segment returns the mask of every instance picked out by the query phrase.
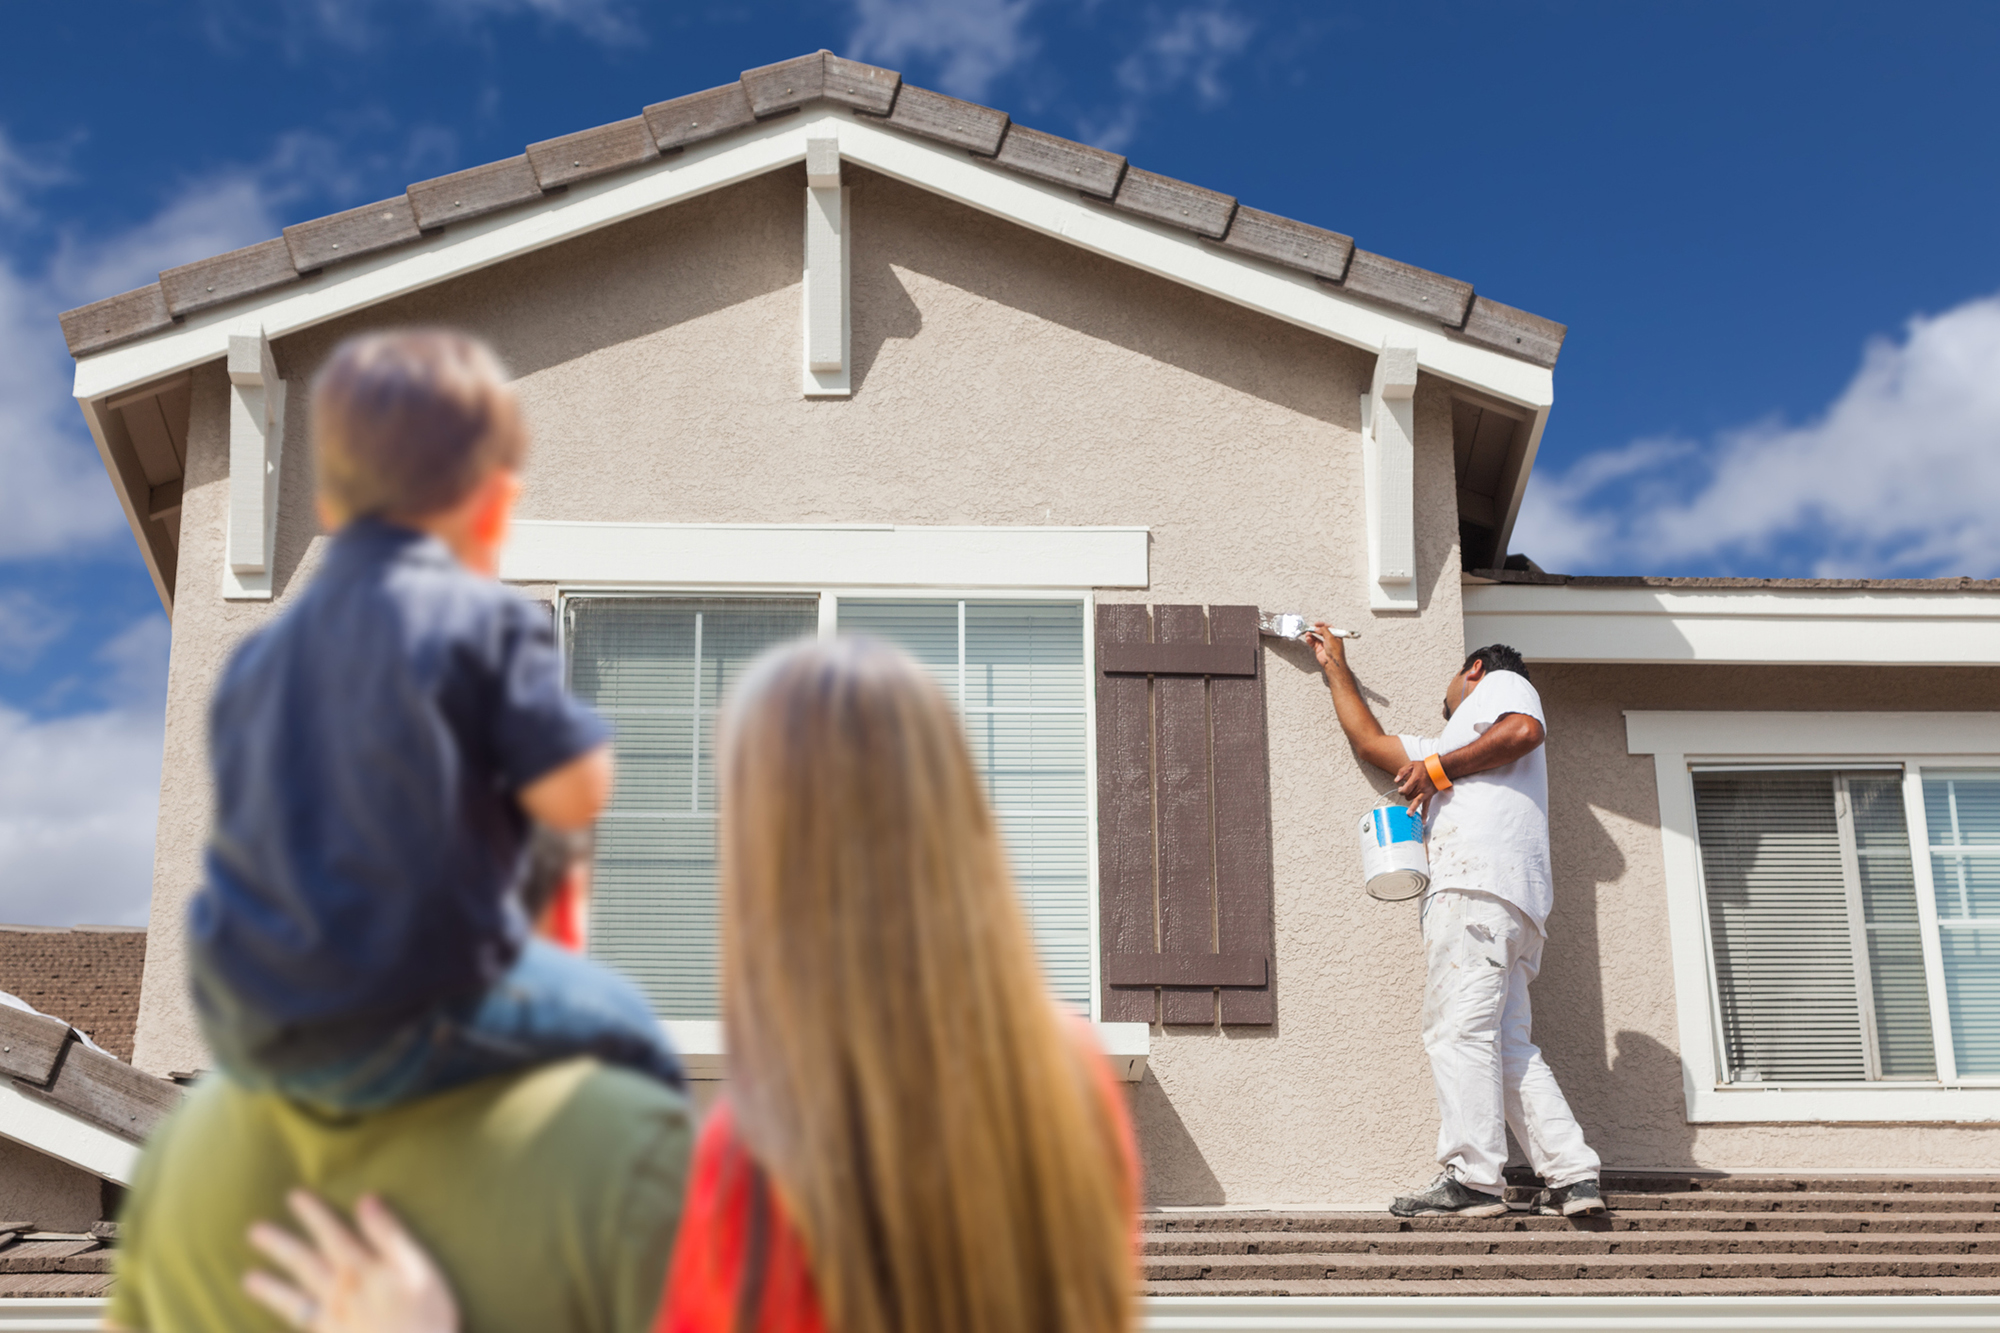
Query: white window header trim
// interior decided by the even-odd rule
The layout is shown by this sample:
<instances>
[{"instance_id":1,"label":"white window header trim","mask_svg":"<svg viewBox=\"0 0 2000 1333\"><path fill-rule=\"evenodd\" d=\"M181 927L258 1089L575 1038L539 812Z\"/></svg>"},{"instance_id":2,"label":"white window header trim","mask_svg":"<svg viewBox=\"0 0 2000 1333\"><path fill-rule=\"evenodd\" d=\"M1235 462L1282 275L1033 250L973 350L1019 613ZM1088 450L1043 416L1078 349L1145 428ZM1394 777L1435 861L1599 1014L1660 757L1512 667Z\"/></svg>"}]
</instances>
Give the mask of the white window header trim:
<instances>
[{"instance_id":1,"label":"white window header trim","mask_svg":"<svg viewBox=\"0 0 2000 1333\"><path fill-rule=\"evenodd\" d=\"M523 520L516 523L502 560L500 577L513 582L760 588L809 586L899 588L949 586L971 589L1046 589L1145 588L1149 581L1149 529L1142 527L807 525L662 524Z\"/></svg>"}]
</instances>

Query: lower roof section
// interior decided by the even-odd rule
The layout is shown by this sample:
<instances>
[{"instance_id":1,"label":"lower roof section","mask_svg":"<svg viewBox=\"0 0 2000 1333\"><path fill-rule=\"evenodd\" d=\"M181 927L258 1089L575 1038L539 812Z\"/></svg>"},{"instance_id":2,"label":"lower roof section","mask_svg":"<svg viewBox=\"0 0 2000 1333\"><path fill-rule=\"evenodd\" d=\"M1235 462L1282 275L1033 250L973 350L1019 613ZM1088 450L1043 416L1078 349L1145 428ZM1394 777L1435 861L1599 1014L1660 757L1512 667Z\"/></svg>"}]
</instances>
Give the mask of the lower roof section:
<instances>
[{"instance_id":1,"label":"lower roof section","mask_svg":"<svg viewBox=\"0 0 2000 1333\"><path fill-rule=\"evenodd\" d=\"M1509 643L1531 661L1599 663L1667 663L1961 666L2000 664L2000 582L1909 580L1575 579L1533 575L1532 581L1468 580L1462 590L1467 650L1491 643Z\"/></svg>"}]
</instances>

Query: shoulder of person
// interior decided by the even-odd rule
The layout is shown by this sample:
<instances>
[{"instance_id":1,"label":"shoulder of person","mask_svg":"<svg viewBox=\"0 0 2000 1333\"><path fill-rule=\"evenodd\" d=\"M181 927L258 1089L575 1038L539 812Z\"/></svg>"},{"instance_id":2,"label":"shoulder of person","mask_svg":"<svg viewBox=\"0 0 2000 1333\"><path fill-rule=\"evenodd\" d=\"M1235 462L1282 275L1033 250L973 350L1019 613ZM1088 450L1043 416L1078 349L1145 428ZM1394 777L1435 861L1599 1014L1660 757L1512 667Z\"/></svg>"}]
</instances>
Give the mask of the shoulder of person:
<instances>
[{"instance_id":1,"label":"shoulder of person","mask_svg":"<svg viewBox=\"0 0 2000 1333\"><path fill-rule=\"evenodd\" d=\"M1482 677L1477 693L1490 693L1486 702L1490 706L1507 705L1499 711L1532 711L1538 718L1542 709L1538 692L1526 676L1511 671L1494 671ZM1522 708L1523 704L1532 705L1532 709Z\"/></svg>"},{"instance_id":2,"label":"shoulder of person","mask_svg":"<svg viewBox=\"0 0 2000 1333\"><path fill-rule=\"evenodd\" d=\"M541 1067L522 1075L499 1095L493 1113L508 1133L526 1132L559 1137L585 1157L600 1154L607 1158L649 1152L664 1139L684 1150L692 1142L694 1121L688 1099L651 1077L581 1057Z\"/></svg>"}]
</instances>

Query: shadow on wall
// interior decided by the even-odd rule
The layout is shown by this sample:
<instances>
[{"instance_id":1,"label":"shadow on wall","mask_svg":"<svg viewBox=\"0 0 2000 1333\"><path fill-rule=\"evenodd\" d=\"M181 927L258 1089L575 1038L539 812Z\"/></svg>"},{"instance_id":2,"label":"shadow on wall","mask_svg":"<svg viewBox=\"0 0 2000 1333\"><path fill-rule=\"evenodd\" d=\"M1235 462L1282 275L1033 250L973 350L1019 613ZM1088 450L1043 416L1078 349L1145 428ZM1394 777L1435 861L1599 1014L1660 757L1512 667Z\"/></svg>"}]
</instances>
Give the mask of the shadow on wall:
<instances>
[{"instance_id":1,"label":"shadow on wall","mask_svg":"<svg viewBox=\"0 0 2000 1333\"><path fill-rule=\"evenodd\" d=\"M1224 1190L1150 1067L1141 1082L1129 1092L1129 1101L1136 1137L1143 1155L1142 1167L1146 1206L1214 1206L1226 1202Z\"/></svg>"},{"instance_id":2,"label":"shadow on wall","mask_svg":"<svg viewBox=\"0 0 2000 1333\"><path fill-rule=\"evenodd\" d=\"M856 336L859 341L863 300L859 280L872 264L888 262L972 294L1350 431L1359 429L1359 401L1339 388L1366 377L1366 364L1335 374L1328 363L1347 357L1365 364L1369 355L1058 240L994 218L919 188L857 169L855 198ZM857 349L857 371L866 365Z\"/></svg>"}]
</instances>

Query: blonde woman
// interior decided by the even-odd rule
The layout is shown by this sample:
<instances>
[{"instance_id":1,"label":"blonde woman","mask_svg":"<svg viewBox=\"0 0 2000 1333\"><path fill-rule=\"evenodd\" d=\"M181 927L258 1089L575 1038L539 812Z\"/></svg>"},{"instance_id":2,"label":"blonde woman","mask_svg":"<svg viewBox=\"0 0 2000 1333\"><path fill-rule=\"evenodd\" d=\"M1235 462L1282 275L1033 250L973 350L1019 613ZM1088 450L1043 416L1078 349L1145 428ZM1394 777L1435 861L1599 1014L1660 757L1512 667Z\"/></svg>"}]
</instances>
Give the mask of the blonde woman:
<instances>
[{"instance_id":1,"label":"blonde woman","mask_svg":"<svg viewBox=\"0 0 2000 1333\"><path fill-rule=\"evenodd\" d=\"M955 716L933 683L902 653L861 638L777 649L741 680L720 739L723 978L730 1083L702 1131L656 1333L1111 1333L1131 1327L1135 1299L1137 1168L1122 1098L1084 1025L1062 1013L1043 984L994 821ZM369 1239L352 1237L322 1208L311 1217L317 1252L267 1227L259 1244L299 1285L254 1277L270 1304L321 1333L438 1333L457 1328L439 1279L378 1207L365 1214ZM345 1321L343 1292L368 1298L367 1323Z\"/></svg>"}]
</instances>

